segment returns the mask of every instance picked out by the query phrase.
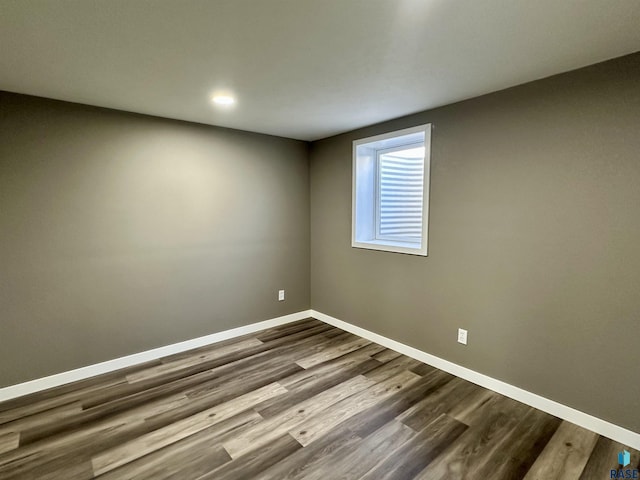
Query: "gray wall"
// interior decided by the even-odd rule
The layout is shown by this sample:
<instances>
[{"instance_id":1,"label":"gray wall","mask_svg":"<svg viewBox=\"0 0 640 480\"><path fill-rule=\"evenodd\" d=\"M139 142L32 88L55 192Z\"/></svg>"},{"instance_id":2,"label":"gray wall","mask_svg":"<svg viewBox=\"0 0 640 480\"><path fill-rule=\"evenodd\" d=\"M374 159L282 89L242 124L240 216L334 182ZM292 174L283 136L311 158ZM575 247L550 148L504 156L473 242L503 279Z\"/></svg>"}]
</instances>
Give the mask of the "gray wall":
<instances>
[{"instance_id":1,"label":"gray wall","mask_svg":"<svg viewBox=\"0 0 640 480\"><path fill-rule=\"evenodd\" d=\"M0 387L309 308L309 192L308 145L303 142L142 116L0 92ZM277 302L277 289L286 288L286 302Z\"/></svg>"},{"instance_id":2,"label":"gray wall","mask_svg":"<svg viewBox=\"0 0 640 480\"><path fill-rule=\"evenodd\" d=\"M640 53L577 71L316 142L311 147L311 268L312 308L379 333L467 367L640 432L640 74ZM352 140L429 122L433 122L429 254L427 258L350 248ZM466 347L456 343L457 327L469 329L469 343Z\"/></svg>"}]
</instances>

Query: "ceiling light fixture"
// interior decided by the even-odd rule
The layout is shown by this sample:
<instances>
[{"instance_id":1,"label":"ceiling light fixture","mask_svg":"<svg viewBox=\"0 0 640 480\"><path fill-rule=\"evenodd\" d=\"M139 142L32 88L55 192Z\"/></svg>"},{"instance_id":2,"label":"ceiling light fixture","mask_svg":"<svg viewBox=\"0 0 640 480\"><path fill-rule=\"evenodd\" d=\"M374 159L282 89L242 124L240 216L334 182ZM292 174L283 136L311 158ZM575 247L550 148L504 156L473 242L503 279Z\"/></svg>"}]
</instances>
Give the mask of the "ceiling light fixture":
<instances>
[{"instance_id":1,"label":"ceiling light fixture","mask_svg":"<svg viewBox=\"0 0 640 480\"><path fill-rule=\"evenodd\" d=\"M212 96L212 100L213 102L218 105L227 106L234 105L235 101L234 97L231 96L226 94L220 94Z\"/></svg>"}]
</instances>

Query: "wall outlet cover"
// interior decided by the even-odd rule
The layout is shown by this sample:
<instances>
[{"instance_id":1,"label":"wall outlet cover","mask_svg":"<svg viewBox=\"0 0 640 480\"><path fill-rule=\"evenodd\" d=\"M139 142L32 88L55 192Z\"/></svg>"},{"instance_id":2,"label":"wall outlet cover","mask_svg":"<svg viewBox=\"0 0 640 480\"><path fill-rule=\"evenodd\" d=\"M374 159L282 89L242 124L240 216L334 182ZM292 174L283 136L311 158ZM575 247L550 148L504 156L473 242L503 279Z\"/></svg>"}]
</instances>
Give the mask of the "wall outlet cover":
<instances>
[{"instance_id":1,"label":"wall outlet cover","mask_svg":"<svg viewBox=\"0 0 640 480\"><path fill-rule=\"evenodd\" d=\"M458 331L458 342L462 344L467 345L467 337L468 333L467 330L459 328Z\"/></svg>"}]
</instances>

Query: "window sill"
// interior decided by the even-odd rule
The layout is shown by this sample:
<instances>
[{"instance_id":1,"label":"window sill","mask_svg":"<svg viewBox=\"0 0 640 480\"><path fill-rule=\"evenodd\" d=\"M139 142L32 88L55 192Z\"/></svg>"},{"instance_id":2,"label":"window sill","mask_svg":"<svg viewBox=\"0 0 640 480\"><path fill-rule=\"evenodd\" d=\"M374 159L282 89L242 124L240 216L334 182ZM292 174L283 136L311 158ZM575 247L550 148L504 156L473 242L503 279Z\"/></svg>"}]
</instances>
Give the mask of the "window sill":
<instances>
[{"instance_id":1,"label":"window sill","mask_svg":"<svg viewBox=\"0 0 640 480\"><path fill-rule=\"evenodd\" d=\"M407 254L422 256L427 256L427 250L426 245L422 246L418 244L413 244L406 242L396 242L388 240L369 240L365 242L363 241L355 242L357 241L352 242L352 247L365 249Z\"/></svg>"}]
</instances>

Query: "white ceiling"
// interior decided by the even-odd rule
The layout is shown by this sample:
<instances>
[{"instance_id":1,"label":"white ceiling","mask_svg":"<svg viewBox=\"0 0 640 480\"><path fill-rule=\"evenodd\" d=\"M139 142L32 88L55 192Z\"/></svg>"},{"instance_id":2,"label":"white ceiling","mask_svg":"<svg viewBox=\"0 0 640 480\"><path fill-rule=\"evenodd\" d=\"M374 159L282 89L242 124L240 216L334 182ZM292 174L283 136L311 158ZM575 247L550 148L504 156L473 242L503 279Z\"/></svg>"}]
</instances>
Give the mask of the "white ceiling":
<instances>
[{"instance_id":1,"label":"white ceiling","mask_svg":"<svg viewBox=\"0 0 640 480\"><path fill-rule=\"evenodd\" d=\"M640 0L0 0L0 89L106 107L307 140L313 140L396 117L461 100L640 50ZM210 95L218 89L231 89L239 99L234 108L222 110L211 105Z\"/></svg>"}]
</instances>

